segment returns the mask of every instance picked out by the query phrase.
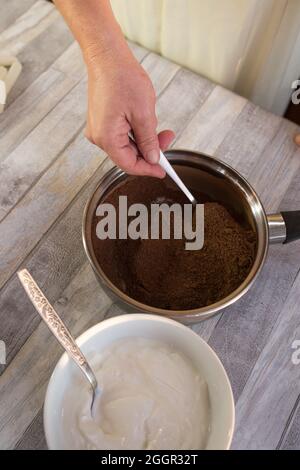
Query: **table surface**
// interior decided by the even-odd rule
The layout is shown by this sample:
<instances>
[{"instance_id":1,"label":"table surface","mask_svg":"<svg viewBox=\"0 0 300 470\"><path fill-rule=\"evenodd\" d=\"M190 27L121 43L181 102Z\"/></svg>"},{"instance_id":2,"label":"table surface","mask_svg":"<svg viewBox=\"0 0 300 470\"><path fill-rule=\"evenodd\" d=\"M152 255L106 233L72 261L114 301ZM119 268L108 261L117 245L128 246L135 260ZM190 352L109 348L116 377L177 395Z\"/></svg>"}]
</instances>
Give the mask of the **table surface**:
<instances>
[{"instance_id":1,"label":"table surface","mask_svg":"<svg viewBox=\"0 0 300 470\"><path fill-rule=\"evenodd\" d=\"M46 449L43 427L42 409L48 379L62 351L34 310L19 283L15 272L21 267L27 267L56 308L75 336L101 320L123 312L100 289L85 256L81 239L81 224L83 208L100 176L99 168L105 156L99 149L87 142L83 135L86 111L86 76L79 49L53 5L43 0L6 0L7 6L1 9L0 24L0 50L18 56L23 65L23 71L9 96L7 108L0 118L0 338L7 344L7 364L0 367L0 448ZM300 367L292 364L292 342L300 338L300 243L289 245L277 245L270 248L266 263L255 285L245 297L219 315L193 326L194 330L212 346L222 360L231 382L236 403L236 427L232 448L263 449L300 449ZM293 143L292 137L298 129L293 123L264 111L241 97L136 45L131 45L133 52L151 77L158 96L157 110L160 127L174 129L177 136L173 147L197 150L217 157L232 165L245 176L256 189L268 211L300 209L300 152Z\"/></svg>"}]
</instances>

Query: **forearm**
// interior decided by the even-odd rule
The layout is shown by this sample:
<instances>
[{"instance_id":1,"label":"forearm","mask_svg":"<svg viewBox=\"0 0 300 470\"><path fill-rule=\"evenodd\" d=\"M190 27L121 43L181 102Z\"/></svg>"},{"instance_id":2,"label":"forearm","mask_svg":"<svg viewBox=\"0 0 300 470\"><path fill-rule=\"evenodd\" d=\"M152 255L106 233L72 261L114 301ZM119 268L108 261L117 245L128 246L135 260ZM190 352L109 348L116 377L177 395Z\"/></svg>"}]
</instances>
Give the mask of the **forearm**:
<instances>
[{"instance_id":1,"label":"forearm","mask_svg":"<svg viewBox=\"0 0 300 470\"><path fill-rule=\"evenodd\" d=\"M75 38L78 42L82 50L84 59L88 66L96 60L98 64L103 59L115 52L122 52L129 55L130 51L124 38L121 30L113 14L109 0L53 0L69 26Z\"/></svg>"},{"instance_id":2,"label":"forearm","mask_svg":"<svg viewBox=\"0 0 300 470\"><path fill-rule=\"evenodd\" d=\"M71 29L82 50L88 73L88 106L87 125L84 133L90 141L103 149L121 169L131 174L164 177L166 172L158 165L159 157L159 147L166 148L174 136L170 131L163 132L158 136L156 131L157 121L155 110L156 98L154 89L150 79L145 71L133 55L113 14L109 0L53 0ZM130 144L128 132L134 133L138 149Z\"/></svg>"}]
</instances>

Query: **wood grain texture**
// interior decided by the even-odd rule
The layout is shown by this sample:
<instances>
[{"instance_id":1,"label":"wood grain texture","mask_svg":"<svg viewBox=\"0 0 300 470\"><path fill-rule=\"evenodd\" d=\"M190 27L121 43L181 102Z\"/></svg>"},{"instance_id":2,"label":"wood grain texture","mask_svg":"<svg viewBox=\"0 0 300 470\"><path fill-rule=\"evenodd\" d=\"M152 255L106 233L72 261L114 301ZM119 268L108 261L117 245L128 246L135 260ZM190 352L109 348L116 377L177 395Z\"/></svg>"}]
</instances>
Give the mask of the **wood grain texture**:
<instances>
[{"instance_id":1,"label":"wood grain texture","mask_svg":"<svg viewBox=\"0 0 300 470\"><path fill-rule=\"evenodd\" d=\"M232 448L265 449L271 449L276 448L286 424L286 419L290 414L299 395L300 367L292 363L292 344L294 340L300 338L299 310L300 300L300 276L297 277L284 304L277 322L275 322L273 330L267 344L264 348L257 361L237 404L237 418L235 438Z\"/></svg>"},{"instance_id":2,"label":"wood grain texture","mask_svg":"<svg viewBox=\"0 0 300 470\"><path fill-rule=\"evenodd\" d=\"M26 267L33 275L46 295L50 299L56 299L64 305L65 300L61 293L69 284L86 260L81 237L82 215L85 204L100 178L101 170L97 169L93 176L86 184L81 192L77 194L75 199L45 235L38 245L22 262L22 267ZM17 276L13 276L0 292L0 309L1 337L7 345L7 366L0 366L0 373L5 371L10 363L37 326L41 320L31 307L29 299L24 298Z\"/></svg>"},{"instance_id":3,"label":"wood grain texture","mask_svg":"<svg viewBox=\"0 0 300 470\"><path fill-rule=\"evenodd\" d=\"M260 160L262 153L274 138L281 124L282 120L277 116L267 112L252 103L248 102L221 144L215 152L215 156L220 159L231 165L243 175L248 178L251 172L257 165Z\"/></svg>"},{"instance_id":4,"label":"wood grain texture","mask_svg":"<svg viewBox=\"0 0 300 470\"><path fill-rule=\"evenodd\" d=\"M6 109L19 95L29 87L31 83L35 81L41 73L45 71L67 48L73 41L72 35L67 28L63 19L60 16L56 21L52 23L34 39L26 45L22 51L18 54L18 58L22 65L22 72L20 76L10 92L8 98L6 105Z\"/></svg>"},{"instance_id":5,"label":"wood grain texture","mask_svg":"<svg viewBox=\"0 0 300 470\"><path fill-rule=\"evenodd\" d=\"M60 156L49 169L37 182L31 191L27 193L2 222L0 226L0 287L4 284L14 272L22 261L30 252L72 200L92 175L101 162L104 156L97 147L92 145L80 134Z\"/></svg>"},{"instance_id":6,"label":"wood grain texture","mask_svg":"<svg viewBox=\"0 0 300 470\"><path fill-rule=\"evenodd\" d=\"M35 38L53 22L58 19L59 13L54 6L54 5L43 0L37 0L35 3L0 34L0 47L1 53L14 56L19 54L25 46Z\"/></svg>"},{"instance_id":7,"label":"wood grain texture","mask_svg":"<svg viewBox=\"0 0 300 470\"><path fill-rule=\"evenodd\" d=\"M290 413L277 446L278 448L286 450L300 450L300 444L299 424L300 416L300 393L298 396ZM298 170L295 174L280 205L283 210L298 210L300 206L300 171ZM281 331L284 326L284 322L282 322L277 331L277 335L283 335L282 331ZM284 308L281 316L287 314L285 321L290 322L289 314ZM299 241L295 247L294 253L299 253ZM298 365L293 367L292 371L295 375L298 373L297 369ZM287 415L289 411L288 406L283 414ZM295 328L299 326L299 321L295 323ZM289 349L291 355L294 350ZM298 270L297 281L298 283L299 273ZM300 335L298 335L297 340L300 340ZM293 380L293 376L292 374L291 380ZM286 382L287 386L288 382Z\"/></svg>"},{"instance_id":8,"label":"wood grain texture","mask_svg":"<svg viewBox=\"0 0 300 470\"><path fill-rule=\"evenodd\" d=\"M158 62L157 55L151 52L142 62L143 67L150 76L157 96L157 98L160 94L167 86L172 80L176 74L180 70L179 66L162 57Z\"/></svg>"},{"instance_id":9,"label":"wood grain texture","mask_svg":"<svg viewBox=\"0 0 300 470\"><path fill-rule=\"evenodd\" d=\"M159 129L167 128L172 129L176 135L175 141L171 144L177 146L177 140L187 126L192 115L198 111L198 110L214 88L213 84L205 79L187 70L181 69L174 77L174 78L159 98L156 109L159 125ZM174 103L176 103L176 107L174 109Z\"/></svg>"},{"instance_id":10,"label":"wood grain texture","mask_svg":"<svg viewBox=\"0 0 300 470\"><path fill-rule=\"evenodd\" d=\"M1 32L14 22L18 18L26 12L37 0L2 0L1 5L0 28L0 32Z\"/></svg>"},{"instance_id":11,"label":"wood grain texture","mask_svg":"<svg viewBox=\"0 0 300 470\"><path fill-rule=\"evenodd\" d=\"M216 86L203 104L200 109L192 119L184 133L176 142L176 146L193 150L196 149L201 152L213 155L216 149L224 139L227 134L233 125L235 121L247 103L246 99L236 95L220 86Z\"/></svg>"},{"instance_id":12,"label":"wood grain texture","mask_svg":"<svg viewBox=\"0 0 300 470\"><path fill-rule=\"evenodd\" d=\"M40 410L30 424L19 441L15 446L15 450L47 450L47 446L45 437L42 431L43 427L43 414L42 410Z\"/></svg>"},{"instance_id":13,"label":"wood grain texture","mask_svg":"<svg viewBox=\"0 0 300 470\"><path fill-rule=\"evenodd\" d=\"M291 420L286 427L286 431L280 442L279 449L286 450L300 450L300 408L299 404L300 400L300 394L296 403L295 408L291 414Z\"/></svg>"},{"instance_id":14,"label":"wood grain texture","mask_svg":"<svg viewBox=\"0 0 300 470\"><path fill-rule=\"evenodd\" d=\"M69 92L22 141L8 156L1 164L0 169L0 220L11 210L33 184L54 160L71 142L79 131L83 128L86 118L86 106L85 102L86 90L86 81L83 80Z\"/></svg>"},{"instance_id":15,"label":"wood grain texture","mask_svg":"<svg viewBox=\"0 0 300 470\"><path fill-rule=\"evenodd\" d=\"M73 43L59 58L24 91L5 112L0 122L0 138L1 142L0 157L0 163L30 132L60 101L82 78L85 72L80 52L77 45Z\"/></svg>"},{"instance_id":16,"label":"wood grain texture","mask_svg":"<svg viewBox=\"0 0 300 470\"><path fill-rule=\"evenodd\" d=\"M249 175L249 180L256 188L267 211L277 209L291 182L294 175L300 167L300 149L294 144L293 139L296 132L299 131L299 127L287 120L282 120L282 123L270 145L265 150L260 159L260 165L255 166ZM275 190L271 190L270 185L270 181Z\"/></svg>"}]
</instances>

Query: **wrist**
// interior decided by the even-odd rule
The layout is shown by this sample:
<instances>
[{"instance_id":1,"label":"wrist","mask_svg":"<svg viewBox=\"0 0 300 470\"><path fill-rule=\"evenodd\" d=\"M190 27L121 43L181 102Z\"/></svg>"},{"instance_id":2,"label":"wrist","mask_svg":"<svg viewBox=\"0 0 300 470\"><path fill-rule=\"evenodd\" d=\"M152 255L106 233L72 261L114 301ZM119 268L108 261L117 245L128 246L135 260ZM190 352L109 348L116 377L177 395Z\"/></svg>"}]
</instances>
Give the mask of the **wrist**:
<instances>
[{"instance_id":1,"label":"wrist","mask_svg":"<svg viewBox=\"0 0 300 470\"><path fill-rule=\"evenodd\" d=\"M88 73L96 74L104 68L102 67L110 66L115 63L119 63L120 67L122 63L129 63L135 60L133 55L127 44L126 39L122 36L114 36L110 35L110 37L100 41L95 40L82 48L84 60L87 67Z\"/></svg>"},{"instance_id":2,"label":"wrist","mask_svg":"<svg viewBox=\"0 0 300 470\"><path fill-rule=\"evenodd\" d=\"M106 34L102 32L101 37L96 35L82 46L82 49L84 60L87 66L93 66L94 62L99 62L106 61L108 58L117 54L117 52L121 53L128 48L126 41L121 32L114 32L110 31Z\"/></svg>"}]
</instances>

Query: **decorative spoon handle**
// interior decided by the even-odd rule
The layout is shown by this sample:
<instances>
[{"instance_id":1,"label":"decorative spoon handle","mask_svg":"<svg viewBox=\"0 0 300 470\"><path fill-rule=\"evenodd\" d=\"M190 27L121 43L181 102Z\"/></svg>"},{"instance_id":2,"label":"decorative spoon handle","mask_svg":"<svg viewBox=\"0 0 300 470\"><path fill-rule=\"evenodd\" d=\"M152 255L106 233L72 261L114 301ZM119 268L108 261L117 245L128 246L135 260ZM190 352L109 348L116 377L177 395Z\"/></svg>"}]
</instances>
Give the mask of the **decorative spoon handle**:
<instances>
[{"instance_id":1,"label":"decorative spoon handle","mask_svg":"<svg viewBox=\"0 0 300 470\"><path fill-rule=\"evenodd\" d=\"M37 311L61 345L80 368L86 376L94 390L97 386L97 380L85 357L65 325L38 286L30 274L25 268L17 273L20 281L28 296Z\"/></svg>"}]
</instances>

